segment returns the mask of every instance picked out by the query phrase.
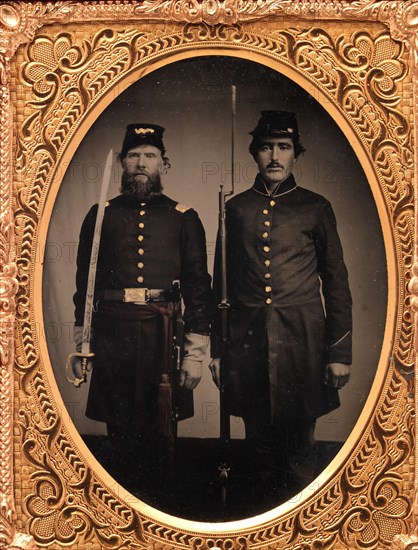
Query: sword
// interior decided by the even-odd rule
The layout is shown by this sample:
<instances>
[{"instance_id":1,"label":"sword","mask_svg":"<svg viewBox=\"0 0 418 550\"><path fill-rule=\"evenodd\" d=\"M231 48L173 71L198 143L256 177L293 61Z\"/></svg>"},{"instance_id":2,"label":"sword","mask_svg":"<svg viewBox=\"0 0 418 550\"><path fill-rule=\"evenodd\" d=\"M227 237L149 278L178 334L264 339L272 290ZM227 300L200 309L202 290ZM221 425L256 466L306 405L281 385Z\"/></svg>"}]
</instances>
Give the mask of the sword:
<instances>
[{"instance_id":1,"label":"sword","mask_svg":"<svg viewBox=\"0 0 418 550\"><path fill-rule=\"evenodd\" d=\"M92 369L92 359L94 356L90 349L92 316L96 275L102 227L107 195L110 182L113 156L113 149L110 149L106 161L103 175L100 195L93 237L86 293L84 320L83 324L81 353L76 352L69 355L66 365L66 379L76 387L87 381L87 372ZM77 371L77 363L81 361L81 377Z\"/></svg>"}]
</instances>

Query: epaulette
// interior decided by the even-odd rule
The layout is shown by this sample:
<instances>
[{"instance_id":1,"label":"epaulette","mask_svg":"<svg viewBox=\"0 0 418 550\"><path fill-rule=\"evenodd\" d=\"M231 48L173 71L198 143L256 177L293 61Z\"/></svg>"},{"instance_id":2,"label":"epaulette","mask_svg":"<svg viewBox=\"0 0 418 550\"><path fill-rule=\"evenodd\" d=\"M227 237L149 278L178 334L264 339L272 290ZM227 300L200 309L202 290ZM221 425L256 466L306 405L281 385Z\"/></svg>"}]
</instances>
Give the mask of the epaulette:
<instances>
[{"instance_id":1,"label":"epaulette","mask_svg":"<svg viewBox=\"0 0 418 550\"><path fill-rule=\"evenodd\" d=\"M184 213L191 208L191 207L184 205L180 203L177 203L175 207L176 210L182 213Z\"/></svg>"}]
</instances>

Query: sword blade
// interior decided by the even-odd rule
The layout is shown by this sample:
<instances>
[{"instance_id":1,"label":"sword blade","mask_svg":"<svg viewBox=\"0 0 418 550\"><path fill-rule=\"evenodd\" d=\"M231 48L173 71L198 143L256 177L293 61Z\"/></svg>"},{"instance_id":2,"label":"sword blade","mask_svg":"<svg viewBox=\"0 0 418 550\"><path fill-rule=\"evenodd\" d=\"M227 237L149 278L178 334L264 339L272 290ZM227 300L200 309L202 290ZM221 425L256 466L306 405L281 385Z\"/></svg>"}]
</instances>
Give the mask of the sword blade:
<instances>
[{"instance_id":1,"label":"sword blade","mask_svg":"<svg viewBox=\"0 0 418 550\"><path fill-rule=\"evenodd\" d=\"M90 261L86 293L85 309L83 327L81 352L85 355L90 354L91 331L95 283L100 242L102 225L106 203L106 199L110 182L113 157L113 149L110 150L107 157L103 174L101 189L94 231Z\"/></svg>"}]
</instances>

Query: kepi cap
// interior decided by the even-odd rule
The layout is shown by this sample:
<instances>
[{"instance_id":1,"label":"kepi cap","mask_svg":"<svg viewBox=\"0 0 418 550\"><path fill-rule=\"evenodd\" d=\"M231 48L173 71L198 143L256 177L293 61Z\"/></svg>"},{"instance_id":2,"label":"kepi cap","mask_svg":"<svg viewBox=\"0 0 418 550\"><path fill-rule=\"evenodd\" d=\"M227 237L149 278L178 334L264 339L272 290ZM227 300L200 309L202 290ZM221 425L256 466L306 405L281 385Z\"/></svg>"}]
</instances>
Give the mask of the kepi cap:
<instances>
[{"instance_id":1,"label":"kepi cap","mask_svg":"<svg viewBox=\"0 0 418 550\"><path fill-rule=\"evenodd\" d=\"M156 124L142 123L135 123L127 126L122 148L120 155L120 159L124 159L130 149L143 145L152 145L156 147L164 154L165 150L162 138L163 138L164 128Z\"/></svg>"},{"instance_id":2,"label":"kepi cap","mask_svg":"<svg viewBox=\"0 0 418 550\"><path fill-rule=\"evenodd\" d=\"M255 138L259 138L271 135L285 135L292 138L296 142L299 138L298 126L295 114L291 112L279 110L272 110L270 111L261 111L262 115L258 122L256 127L250 134Z\"/></svg>"},{"instance_id":3,"label":"kepi cap","mask_svg":"<svg viewBox=\"0 0 418 550\"><path fill-rule=\"evenodd\" d=\"M254 137L249 147L250 152L254 158L261 144L260 141L269 136L282 136L292 139L295 149L296 156L305 151L305 149L299 142L299 132L295 113L281 110L270 110L268 111L262 111L261 114L262 115L253 131L248 133Z\"/></svg>"}]
</instances>

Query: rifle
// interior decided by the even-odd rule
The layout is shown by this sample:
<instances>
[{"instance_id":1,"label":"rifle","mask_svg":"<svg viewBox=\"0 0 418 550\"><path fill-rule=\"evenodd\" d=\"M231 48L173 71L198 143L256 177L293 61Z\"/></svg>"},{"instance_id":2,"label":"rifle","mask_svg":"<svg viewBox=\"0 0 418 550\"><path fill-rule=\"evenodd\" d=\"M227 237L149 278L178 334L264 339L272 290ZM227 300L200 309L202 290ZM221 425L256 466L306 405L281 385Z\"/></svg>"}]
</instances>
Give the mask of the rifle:
<instances>
[{"instance_id":1,"label":"rifle","mask_svg":"<svg viewBox=\"0 0 418 550\"><path fill-rule=\"evenodd\" d=\"M227 274L226 231L226 216L225 203L226 197L234 194L235 138L236 94L236 85L231 85L231 113L232 117L231 146L231 190L227 192L224 189L224 185L220 183L219 196L219 224L218 231L220 246L220 270L221 274L220 299L218 306L221 331L220 329L220 438L223 449L223 453L227 455L230 439L230 417L227 399L227 386L226 359L228 335L228 314L230 306L228 299ZM223 506L226 502L227 486L230 468L224 460L219 467L221 487L221 495Z\"/></svg>"}]
</instances>

